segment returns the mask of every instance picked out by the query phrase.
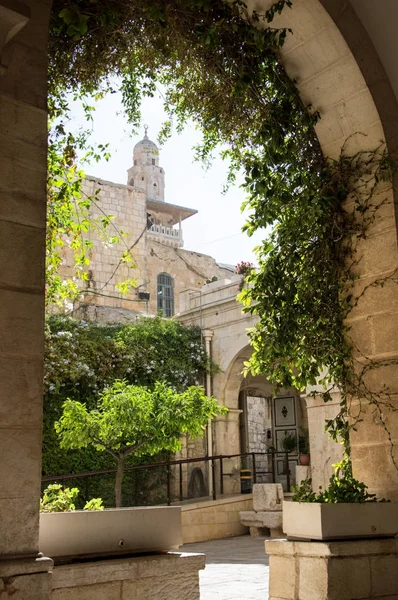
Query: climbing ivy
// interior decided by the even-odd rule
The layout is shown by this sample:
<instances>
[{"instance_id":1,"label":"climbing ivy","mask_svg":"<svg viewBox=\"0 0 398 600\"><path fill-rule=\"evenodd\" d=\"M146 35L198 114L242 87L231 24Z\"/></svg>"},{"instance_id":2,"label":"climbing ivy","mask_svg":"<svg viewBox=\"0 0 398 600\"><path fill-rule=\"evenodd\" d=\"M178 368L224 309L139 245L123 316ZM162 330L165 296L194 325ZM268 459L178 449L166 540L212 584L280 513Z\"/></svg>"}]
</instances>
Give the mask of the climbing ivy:
<instances>
[{"instance_id":1,"label":"climbing ivy","mask_svg":"<svg viewBox=\"0 0 398 600\"><path fill-rule=\"evenodd\" d=\"M67 90L78 90L88 94L116 87L111 75L118 75L125 109L133 128L139 123L141 99L154 93L158 82L165 87L165 107L169 117L160 134L161 141L193 119L203 134L202 142L196 149L196 157L208 163L218 147L229 164L228 184L233 183L238 170L243 169L249 219L244 227L249 236L259 229L272 228L257 251L259 267L248 275L246 287L240 297L247 311L260 317L250 336L254 353L246 367L256 374L264 374L277 385L302 389L320 380L327 386L333 381L342 391L341 410L337 418L327 425L332 436L343 441L349 455L349 427L356 425L358 418L348 426L349 397L363 394L381 413L379 393L366 390L362 373L352 361L352 344L345 321L356 300L353 296L353 264L356 246L374 217L373 199L377 182L391 176L391 167L383 147L349 157L344 148L338 160L325 159L319 146L314 127L321 115L310 106L303 105L294 82L287 75L279 59L279 52L291 30L273 28L273 17L292 6L292 0L279 0L263 14L249 10L243 1L211 0L128 0L54 0L50 37L50 91L53 96L63 96ZM325 391L324 400L330 399L330 391Z\"/></svg>"}]
</instances>

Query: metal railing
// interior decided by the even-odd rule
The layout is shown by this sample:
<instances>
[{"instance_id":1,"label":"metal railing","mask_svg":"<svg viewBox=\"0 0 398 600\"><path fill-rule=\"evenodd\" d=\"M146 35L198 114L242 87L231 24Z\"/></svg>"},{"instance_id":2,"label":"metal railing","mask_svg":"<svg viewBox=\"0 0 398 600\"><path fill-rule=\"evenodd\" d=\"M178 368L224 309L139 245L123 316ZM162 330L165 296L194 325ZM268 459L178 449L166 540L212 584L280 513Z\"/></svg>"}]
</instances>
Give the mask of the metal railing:
<instances>
[{"instance_id":1,"label":"metal railing","mask_svg":"<svg viewBox=\"0 0 398 600\"><path fill-rule=\"evenodd\" d=\"M218 463L218 487L220 496L224 494L224 478L231 475L230 473L225 473L223 461L228 459L239 458L250 458L251 465L252 483L257 483L258 476L263 475L269 475L272 483L276 483L276 469L275 467L276 459L284 460L284 471L283 475L286 475L286 481L287 491L290 491L291 479L289 463L290 452L280 452L276 453L271 451L262 453L258 452L250 452L227 455L216 455L208 457L202 457L161 462L135 466L125 466L124 472L149 470L163 468L167 470L166 487L167 505L172 504L172 467L177 465L179 474L178 497L179 502L184 500L183 487L183 465L187 465L193 463L211 463L212 495L212 499L217 500L217 472L216 466ZM116 474L116 468L103 470L86 472L54 476L46 476L42 477L42 483L60 482L77 479L83 479L103 475L112 474ZM270 457L271 470L265 470L258 468L257 457Z\"/></svg>"},{"instance_id":2,"label":"metal railing","mask_svg":"<svg viewBox=\"0 0 398 600\"><path fill-rule=\"evenodd\" d=\"M177 241L182 241L182 231L179 229L175 229L171 227L159 224L153 224L148 231L153 234L167 237L173 239Z\"/></svg>"}]
</instances>

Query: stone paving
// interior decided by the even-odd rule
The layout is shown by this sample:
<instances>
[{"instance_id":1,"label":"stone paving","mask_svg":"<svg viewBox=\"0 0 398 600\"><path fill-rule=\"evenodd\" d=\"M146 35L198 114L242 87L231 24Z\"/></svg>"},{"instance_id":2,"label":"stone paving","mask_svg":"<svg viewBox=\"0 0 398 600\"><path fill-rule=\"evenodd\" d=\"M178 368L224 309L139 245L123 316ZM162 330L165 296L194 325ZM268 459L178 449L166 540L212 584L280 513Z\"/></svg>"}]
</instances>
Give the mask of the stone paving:
<instances>
[{"instance_id":1,"label":"stone paving","mask_svg":"<svg viewBox=\"0 0 398 600\"><path fill-rule=\"evenodd\" d=\"M200 572L200 600L266 600L268 596L268 557L265 553L264 546L265 537L252 537L248 536L243 536L219 540L183 545L183 552L202 552L206 554L206 569Z\"/></svg>"}]
</instances>

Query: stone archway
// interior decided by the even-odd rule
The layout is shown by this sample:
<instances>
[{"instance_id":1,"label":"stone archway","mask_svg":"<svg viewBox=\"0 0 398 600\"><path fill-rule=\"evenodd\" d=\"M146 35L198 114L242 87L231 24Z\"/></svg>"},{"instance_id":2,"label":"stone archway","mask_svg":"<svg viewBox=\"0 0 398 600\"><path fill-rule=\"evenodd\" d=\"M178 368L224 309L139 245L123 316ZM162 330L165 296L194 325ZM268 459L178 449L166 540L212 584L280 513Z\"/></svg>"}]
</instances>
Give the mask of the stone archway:
<instances>
[{"instance_id":1,"label":"stone archway","mask_svg":"<svg viewBox=\"0 0 398 600\"><path fill-rule=\"evenodd\" d=\"M45 574L49 566L34 560L38 550L38 505L40 490L40 469L42 401L45 225L46 125L46 44L51 0L25 0L23 13L30 21L1 51L0 110L2 144L0 151L0 258L2 268L0 278L0 370L0 447L2 460L0 470L2 485L0 493L0 556L31 557L30 578L25 577L31 599L49 596L49 584ZM392 43L388 35L377 39L378 55L359 18L347 0L297 0L292 11L286 11L277 24L291 25L295 33L283 50L282 59L291 75L296 75L304 102L311 102L323 115L316 129L323 149L329 156L336 156L346 138L357 131L367 133L366 146L371 147L381 139L386 139L392 153L396 149L398 118L397 102L389 80L378 56ZM398 357L398 295L385 288L375 290L352 317L352 332L359 347L373 358ZM397 477L391 459L390 446L370 415L353 440L353 455L356 473L382 495L398 498ZM390 201L381 222L371 230L363 248L365 256L360 276L370 281L377 275L390 272L397 267L397 243L393 193L391 189L383 191ZM378 375L397 394L398 384L395 369L386 369ZM18 13L22 3L7 0L5 4L0 3L1 19L10 19L9 11ZM389 2L378 8L378 18L387 20L393 5ZM398 441L398 421L395 417L390 424L393 440ZM348 147L354 150L362 148L364 142L353 136ZM251 0L250 5L262 9L270 3ZM396 62L397 42L390 46Z\"/></svg>"},{"instance_id":2,"label":"stone archway","mask_svg":"<svg viewBox=\"0 0 398 600\"><path fill-rule=\"evenodd\" d=\"M246 345L237 352L226 370L215 377L215 383L220 392L219 398L231 410L225 418L217 421L215 425L215 441L216 453L225 454L253 452L261 454L273 450L281 450L280 445L281 439L288 434L298 436L308 429L308 420L305 399L294 389L276 389L264 376L253 376L248 374L245 378L242 373L245 361L250 357L251 351L250 345ZM271 472L275 467L276 480L286 485L286 473L284 455L280 452L276 452L275 462L273 466L271 457L257 456L259 473L258 482L270 483L272 479ZM275 417L280 403L287 402L295 417L284 426ZM297 451L292 453L290 462L291 482L294 482L294 465L298 462ZM225 428L229 428L226 435Z\"/></svg>"}]
</instances>

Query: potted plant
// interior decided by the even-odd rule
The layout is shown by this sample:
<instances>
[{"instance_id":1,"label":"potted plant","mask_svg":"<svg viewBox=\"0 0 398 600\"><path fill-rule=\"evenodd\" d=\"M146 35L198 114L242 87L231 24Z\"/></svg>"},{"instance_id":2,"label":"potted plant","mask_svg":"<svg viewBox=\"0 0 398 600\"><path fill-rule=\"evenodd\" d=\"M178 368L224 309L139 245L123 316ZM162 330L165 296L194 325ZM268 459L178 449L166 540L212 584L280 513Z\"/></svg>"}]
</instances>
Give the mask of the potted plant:
<instances>
[{"instance_id":1,"label":"potted plant","mask_svg":"<svg viewBox=\"0 0 398 600\"><path fill-rule=\"evenodd\" d=\"M180 507L172 506L141 507L117 509L104 509L101 498L95 498L87 502L83 510L75 510L74 500L79 493L78 488L64 488L59 484L51 484L44 492L40 505L39 548L44 555L57 559L69 557L82 557L131 553L176 550L182 543Z\"/></svg>"},{"instance_id":2,"label":"potted plant","mask_svg":"<svg viewBox=\"0 0 398 600\"><path fill-rule=\"evenodd\" d=\"M324 540L366 538L375 537L394 537L398 532L398 503L394 503L384 500L378 501L375 495L368 492L367 486L353 477L351 460L346 454L342 461L335 465L335 473L330 477L328 489L315 493L311 487L311 480L305 480L300 487L295 486L294 491L293 501L283 502L283 530L288 538L295 539Z\"/></svg>"},{"instance_id":3,"label":"potted plant","mask_svg":"<svg viewBox=\"0 0 398 600\"><path fill-rule=\"evenodd\" d=\"M181 436L185 433L195 436L203 434L209 419L227 411L224 407L218 406L214 398L206 396L200 386L192 386L180 393L164 382L156 382L153 389L128 384L125 380L117 380L99 395L96 409L88 410L85 404L69 399L64 403L62 417L54 424L60 439L60 446L69 449L83 449L90 446L109 453L116 462L115 493L116 509L72 511L76 488L69 491L57 504L66 508L66 512L42 512L40 518L40 551L51 557L106 555L120 552L125 553L163 551L177 548L182 544L181 531L181 508L177 506L161 506L122 508L122 483L125 459L129 455L155 454L161 450L178 451L181 447ZM42 505L48 505L43 497Z\"/></svg>"},{"instance_id":4,"label":"potted plant","mask_svg":"<svg viewBox=\"0 0 398 600\"><path fill-rule=\"evenodd\" d=\"M297 451L297 438L295 434L287 434L283 439L281 443L284 451L289 453Z\"/></svg>"},{"instance_id":5,"label":"potted plant","mask_svg":"<svg viewBox=\"0 0 398 600\"><path fill-rule=\"evenodd\" d=\"M301 429L299 433L298 439L299 457L299 464L303 466L309 466L310 462L309 437L307 429Z\"/></svg>"},{"instance_id":6,"label":"potted plant","mask_svg":"<svg viewBox=\"0 0 398 600\"><path fill-rule=\"evenodd\" d=\"M238 287L239 291L242 291L244 287L246 281L246 277L253 271L254 267L253 263L245 261L242 261L236 265L235 270L235 274L243 276L240 282Z\"/></svg>"}]
</instances>

